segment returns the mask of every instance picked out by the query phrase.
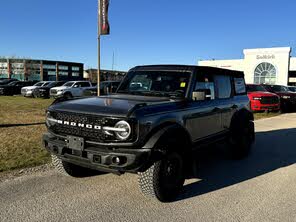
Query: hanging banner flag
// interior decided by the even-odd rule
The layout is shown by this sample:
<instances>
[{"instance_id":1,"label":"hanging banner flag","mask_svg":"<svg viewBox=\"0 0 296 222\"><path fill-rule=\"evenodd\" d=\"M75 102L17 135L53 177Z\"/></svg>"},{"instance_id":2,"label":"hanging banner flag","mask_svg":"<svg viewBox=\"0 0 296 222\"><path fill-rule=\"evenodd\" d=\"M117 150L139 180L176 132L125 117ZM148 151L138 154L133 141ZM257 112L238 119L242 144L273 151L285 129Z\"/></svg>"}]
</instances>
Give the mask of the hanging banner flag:
<instances>
[{"instance_id":1,"label":"hanging banner flag","mask_svg":"<svg viewBox=\"0 0 296 222\"><path fill-rule=\"evenodd\" d=\"M100 29L100 35L109 35L110 33L110 28L108 19L109 1L110 0L99 0L100 2L100 17L99 21Z\"/></svg>"}]
</instances>

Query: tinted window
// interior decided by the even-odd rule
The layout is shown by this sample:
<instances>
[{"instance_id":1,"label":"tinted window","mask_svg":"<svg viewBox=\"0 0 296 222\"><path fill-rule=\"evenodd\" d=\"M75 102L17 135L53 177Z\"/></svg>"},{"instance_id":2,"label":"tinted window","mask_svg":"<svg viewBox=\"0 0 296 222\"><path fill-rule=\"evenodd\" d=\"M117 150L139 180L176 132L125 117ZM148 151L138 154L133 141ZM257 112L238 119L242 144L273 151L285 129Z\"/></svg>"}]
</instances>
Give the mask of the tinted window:
<instances>
[{"instance_id":1,"label":"tinted window","mask_svg":"<svg viewBox=\"0 0 296 222\"><path fill-rule=\"evenodd\" d=\"M61 86L66 83L64 82L56 82L56 86Z\"/></svg>"},{"instance_id":2,"label":"tinted window","mask_svg":"<svg viewBox=\"0 0 296 222\"><path fill-rule=\"evenodd\" d=\"M266 91L266 90L263 86L259 85L247 85L247 91L250 92L262 91Z\"/></svg>"},{"instance_id":3,"label":"tinted window","mask_svg":"<svg viewBox=\"0 0 296 222\"><path fill-rule=\"evenodd\" d=\"M87 82L81 82L79 83L80 87L90 87L89 83Z\"/></svg>"},{"instance_id":4,"label":"tinted window","mask_svg":"<svg viewBox=\"0 0 296 222\"><path fill-rule=\"evenodd\" d=\"M207 75L199 74L196 81L194 91L203 90L210 90L210 98L211 100L215 99L215 91L214 82L212 78L213 77L208 77Z\"/></svg>"},{"instance_id":5,"label":"tinted window","mask_svg":"<svg viewBox=\"0 0 296 222\"><path fill-rule=\"evenodd\" d=\"M63 85L64 86L71 87L74 83L75 82L68 82Z\"/></svg>"},{"instance_id":6,"label":"tinted window","mask_svg":"<svg viewBox=\"0 0 296 222\"><path fill-rule=\"evenodd\" d=\"M237 95L242 94L246 94L246 87L244 78L234 78L235 92Z\"/></svg>"},{"instance_id":7,"label":"tinted window","mask_svg":"<svg viewBox=\"0 0 296 222\"><path fill-rule=\"evenodd\" d=\"M230 76L222 75L215 75L214 78L216 93L216 97L220 99L230 98L231 94L231 83Z\"/></svg>"},{"instance_id":8,"label":"tinted window","mask_svg":"<svg viewBox=\"0 0 296 222\"><path fill-rule=\"evenodd\" d=\"M284 92L288 91L287 87L279 85L266 85L264 86L268 91L275 92Z\"/></svg>"},{"instance_id":9,"label":"tinted window","mask_svg":"<svg viewBox=\"0 0 296 222\"><path fill-rule=\"evenodd\" d=\"M51 84L51 82L46 82L41 86L47 86Z\"/></svg>"},{"instance_id":10,"label":"tinted window","mask_svg":"<svg viewBox=\"0 0 296 222\"><path fill-rule=\"evenodd\" d=\"M123 81L117 93L134 94L144 95L159 96L174 96L183 97L186 93L189 81L191 74L190 72L166 71L133 71L128 73L126 77Z\"/></svg>"},{"instance_id":11,"label":"tinted window","mask_svg":"<svg viewBox=\"0 0 296 222\"><path fill-rule=\"evenodd\" d=\"M35 86L41 86L45 83L43 82L39 82L35 84L33 85Z\"/></svg>"}]
</instances>

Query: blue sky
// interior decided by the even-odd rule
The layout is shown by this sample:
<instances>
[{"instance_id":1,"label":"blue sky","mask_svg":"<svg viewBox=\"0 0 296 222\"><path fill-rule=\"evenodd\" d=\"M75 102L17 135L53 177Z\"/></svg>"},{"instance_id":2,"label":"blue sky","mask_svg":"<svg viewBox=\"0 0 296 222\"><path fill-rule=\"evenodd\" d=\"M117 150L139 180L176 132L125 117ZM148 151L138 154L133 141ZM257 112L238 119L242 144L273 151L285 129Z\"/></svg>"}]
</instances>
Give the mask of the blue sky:
<instances>
[{"instance_id":1,"label":"blue sky","mask_svg":"<svg viewBox=\"0 0 296 222\"><path fill-rule=\"evenodd\" d=\"M150 64L196 64L199 59L234 59L243 57L242 50L248 48L290 46L296 50L296 30L295 26L296 18L295 13L296 1L290 0L277 1L273 0L210 0L206 1L192 0L111 0L110 5L109 17L111 28L111 36L102 36L102 69L112 69L112 56L114 51L115 57L114 69L127 70L135 65ZM0 42L0 56L22 56L37 59L46 59L82 62L88 67L97 67L97 0L2 0L0 18L1 23Z\"/></svg>"}]
</instances>

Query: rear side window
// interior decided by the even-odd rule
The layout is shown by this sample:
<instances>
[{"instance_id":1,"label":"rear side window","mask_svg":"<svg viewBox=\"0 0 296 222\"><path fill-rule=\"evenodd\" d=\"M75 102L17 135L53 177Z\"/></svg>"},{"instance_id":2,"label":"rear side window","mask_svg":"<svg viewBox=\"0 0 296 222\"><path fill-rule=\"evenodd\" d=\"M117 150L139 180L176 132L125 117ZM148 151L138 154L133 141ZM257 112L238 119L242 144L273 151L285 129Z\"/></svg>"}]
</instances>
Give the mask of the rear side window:
<instances>
[{"instance_id":1,"label":"rear side window","mask_svg":"<svg viewBox=\"0 0 296 222\"><path fill-rule=\"evenodd\" d=\"M235 94L238 95L246 94L246 86L244 78L234 78Z\"/></svg>"},{"instance_id":2,"label":"rear side window","mask_svg":"<svg viewBox=\"0 0 296 222\"><path fill-rule=\"evenodd\" d=\"M90 87L90 84L87 82L80 82L79 86L80 84L80 87Z\"/></svg>"},{"instance_id":3,"label":"rear side window","mask_svg":"<svg viewBox=\"0 0 296 222\"><path fill-rule=\"evenodd\" d=\"M216 98L220 99L224 99L232 97L231 96L232 89L231 85L231 81L230 76L222 75L215 75L214 78L215 85L216 91Z\"/></svg>"}]
</instances>

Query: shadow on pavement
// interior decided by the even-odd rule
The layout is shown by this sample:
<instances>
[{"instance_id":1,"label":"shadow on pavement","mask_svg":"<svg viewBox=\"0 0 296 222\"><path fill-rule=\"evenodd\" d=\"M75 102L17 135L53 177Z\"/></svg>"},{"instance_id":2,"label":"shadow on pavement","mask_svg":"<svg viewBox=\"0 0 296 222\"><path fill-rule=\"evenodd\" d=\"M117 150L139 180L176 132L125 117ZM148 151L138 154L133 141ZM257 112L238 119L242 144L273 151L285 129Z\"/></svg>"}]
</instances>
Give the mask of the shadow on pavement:
<instances>
[{"instance_id":1,"label":"shadow on pavement","mask_svg":"<svg viewBox=\"0 0 296 222\"><path fill-rule=\"evenodd\" d=\"M250 154L250 156L242 160L232 160L228 159L226 153L221 149L205 154L199 155L198 159L199 163L197 177L202 180L184 186L183 192L179 197L177 201L208 193L213 191L239 183L259 176L268 173L277 169L291 165L296 163L296 148L295 144L296 132L296 128L292 129L287 129L256 133L256 141Z\"/></svg>"},{"instance_id":2,"label":"shadow on pavement","mask_svg":"<svg viewBox=\"0 0 296 222\"><path fill-rule=\"evenodd\" d=\"M43 125L46 123L44 122L40 122L38 123L34 123L20 124L0 124L0 128L5 128L14 127L29 126L39 125Z\"/></svg>"}]
</instances>

